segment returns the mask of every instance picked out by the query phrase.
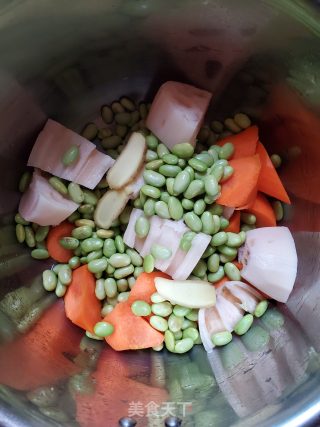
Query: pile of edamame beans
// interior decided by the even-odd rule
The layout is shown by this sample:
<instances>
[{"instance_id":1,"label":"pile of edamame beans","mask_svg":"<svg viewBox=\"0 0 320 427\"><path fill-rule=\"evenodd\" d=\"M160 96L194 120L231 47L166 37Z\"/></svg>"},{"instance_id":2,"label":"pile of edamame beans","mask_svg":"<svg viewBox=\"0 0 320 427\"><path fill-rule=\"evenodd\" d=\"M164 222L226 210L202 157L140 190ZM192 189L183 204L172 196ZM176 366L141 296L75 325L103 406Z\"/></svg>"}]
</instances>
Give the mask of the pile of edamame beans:
<instances>
[{"instance_id":1,"label":"pile of edamame beans","mask_svg":"<svg viewBox=\"0 0 320 427\"><path fill-rule=\"evenodd\" d=\"M226 232L229 222L223 215L223 207L216 202L220 195L221 187L233 174L233 169L228 162L234 151L233 144L228 142L221 147L214 142L233 133L237 133L251 125L250 118L240 113L222 122L213 121L210 126L201 127L198 137L198 143L195 149L188 143L177 144L171 151L146 129L145 120L150 106L143 102L137 105L126 97L102 107L101 116L107 127L98 128L93 122L86 125L82 132L82 136L99 144L109 156L117 159L132 131L140 131L145 135L148 148L143 176L145 182L138 197L127 205L125 209L108 230L98 228L93 219L94 210L99 200L108 189L108 182L104 177L93 191L51 175L49 182L55 190L79 204L79 208L67 220L75 225L71 236L65 236L60 241L61 246L74 252L67 264L57 264L52 269L43 271L43 286L48 291L54 292L59 297L63 297L72 279L72 270L87 263L89 271L95 275L96 281L95 295L102 303L101 315L105 316L112 311L116 304L127 299L136 279L143 271L152 273L156 259L168 259L171 255L170 249L155 244L144 260L137 251L124 245L122 236L127 226L133 207L143 209L145 216L138 219L134 229L139 237L147 237L150 226L149 219L153 214L165 219L183 220L190 230L186 232L180 242L180 248L186 252L191 248L192 240L197 233L202 232L211 236L210 244L190 276L216 283L226 275L230 280L240 280L241 276L238 267L232 263L237 257L239 247L244 243L246 232L255 227L255 215L241 213L241 233ZM197 323L197 311L172 305L155 294L150 305L141 301L134 302L132 309L135 314L143 316L151 315L149 324L165 334L165 344L169 351L183 353L191 349L194 344L201 343ZM19 214L15 215L17 241L26 243L35 259L48 259L49 255L46 246L46 240L50 227L28 222ZM102 338L113 332L100 321L96 326L94 335L87 333L91 338ZM68 150L60 160L66 165L75 160L79 154L77 150ZM23 174L19 183L19 190L23 192L27 190L32 174L28 171ZM282 218L283 212L281 202L275 201L274 208L278 219ZM282 163L279 155L273 155L272 161L278 166Z\"/></svg>"}]
</instances>

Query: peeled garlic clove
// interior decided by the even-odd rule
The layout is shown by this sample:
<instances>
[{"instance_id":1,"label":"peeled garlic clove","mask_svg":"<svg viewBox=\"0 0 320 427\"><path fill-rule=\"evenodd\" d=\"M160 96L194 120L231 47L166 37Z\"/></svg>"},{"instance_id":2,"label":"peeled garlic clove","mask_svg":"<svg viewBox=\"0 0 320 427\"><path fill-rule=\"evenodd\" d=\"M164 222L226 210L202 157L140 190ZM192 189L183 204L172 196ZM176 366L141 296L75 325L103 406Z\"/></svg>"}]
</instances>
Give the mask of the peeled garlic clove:
<instances>
[{"instance_id":1,"label":"peeled garlic clove","mask_svg":"<svg viewBox=\"0 0 320 427\"><path fill-rule=\"evenodd\" d=\"M292 235L287 227L264 227L251 230L246 233L246 240L245 244L239 251L239 260L243 265L241 272L242 277L258 289L278 301L286 303L293 288L297 272L297 255L294 241Z\"/></svg>"},{"instance_id":2,"label":"peeled garlic clove","mask_svg":"<svg viewBox=\"0 0 320 427\"><path fill-rule=\"evenodd\" d=\"M110 228L111 225L114 220L119 217L119 216L125 207L129 199L129 197L125 190L122 191L108 190L99 201L95 210L94 217L95 223L100 227L106 229Z\"/></svg>"},{"instance_id":3,"label":"peeled garlic clove","mask_svg":"<svg viewBox=\"0 0 320 427\"><path fill-rule=\"evenodd\" d=\"M147 147L144 136L141 133L133 132L123 150L112 167L108 170L107 179L110 189L121 189L131 183L134 179L138 177L145 159L145 154Z\"/></svg>"},{"instance_id":4,"label":"peeled garlic clove","mask_svg":"<svg viewBox=\"0 0 320 427\"><path fill-rule=\"evenodd\" d=\"M188 280L182 281L178 281L157 277L155 280L155 284L158 294L173 304L178 304L190 308L202 308L214 306L216 302L216 293L213 285L204 281L194 281Z\"/></svg>"}]
</instances>

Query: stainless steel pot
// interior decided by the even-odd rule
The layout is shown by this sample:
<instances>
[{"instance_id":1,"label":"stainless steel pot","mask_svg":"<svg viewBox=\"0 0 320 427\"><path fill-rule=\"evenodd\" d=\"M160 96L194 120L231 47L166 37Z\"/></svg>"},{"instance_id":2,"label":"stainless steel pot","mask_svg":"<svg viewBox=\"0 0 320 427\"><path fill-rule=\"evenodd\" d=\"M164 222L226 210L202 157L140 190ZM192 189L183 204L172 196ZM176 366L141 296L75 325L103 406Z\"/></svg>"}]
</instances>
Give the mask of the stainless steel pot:
<instances>
[{"instance_id":1,"label":"stainless steel pot","mask_svg":"<svg viewBox=\"0 0 320 427\"><path fill-rule=\"evenodd\" d=\"M299 256L299 268L296 286L287 306L280 305L272 309L269 316L255 325L254 333L260 334L260 345L254 347L243 338L212 354L208 361L202 348L197 348L190 357L146 352L125 353L110 375L112 385L117 374L121 393L111 388L105 403L103 423L95 422L98 408L83 400L77 416L85 425L113 427L121 417L130 415L142 426L164 426L164 418L172 416L182 419L185 426L285 426L320 425L320 364L319 291L320 279L319 258L320 148L318 116L319 99L319 1L163 0L107 0L75 1L1 0L0 5L0 239L0 298L12 289L36 282L43 265L31 260L27 251L15 242L13 220L19 198L17 183L35 137L49 116L78 131L89 120L98 116L100 106L125 94L137 99L151 99L160 83L168 79L185 81L213 91L215 101L211 113L212 117L222 118L235 111L246 111L260 123L263 140L269 148L287 157L282 176L294 203L285 210L285 221L293 231ZM48 410L38 411L22 391L15 391L3 385L0 389L0 424L4 426L76 425L74 403L65 393L63 400L64 420ZM166 387L170 394L166 395L167 404L160 419L147 413L149 409L130 394L126 373L121 368L135 366L134 380L155 387ZM292 92L276 92L285 83L302 93L301 99ZM11 332L2 319L2 341L6 340ZM207 381L197 388L195 372ZM178 419L171 418L166 425L179 425ZM24 364L25 354L19 354L20 364ZM134 425L124 420L123 425Z\"/></svg>"}]
</instances>

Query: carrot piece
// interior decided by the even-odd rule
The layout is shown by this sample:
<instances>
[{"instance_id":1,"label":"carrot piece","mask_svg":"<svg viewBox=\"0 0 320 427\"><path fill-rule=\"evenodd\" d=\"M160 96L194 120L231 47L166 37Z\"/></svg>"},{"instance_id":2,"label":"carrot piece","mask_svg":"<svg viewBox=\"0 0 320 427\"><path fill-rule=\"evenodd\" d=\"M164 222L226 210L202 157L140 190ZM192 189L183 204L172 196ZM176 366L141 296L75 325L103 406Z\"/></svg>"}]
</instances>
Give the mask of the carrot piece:
<instances>
[{"instance_id":1,"label":"carrot piece","mask_svg":"<svg viewBox=\"0 0 320 427\"><path fill-rule=\"evenodd\" d=\"M59 262L63 263L67 262L73 256L73 252L64 248L60 245L59 241L62 237L66 237L71 236L71 233L74 228L74 225L68 222L63 222L57 226L53 227L49 232L47 238L47 248L50 255L53 259Z\"/></svg>"},{"instance_id":2,"label":"carrot piece","mask_svg":"<svg viewBox=\"0 0 320 427\"><path fill-rule=\"evenodd\" d=\"M262 193L258 193L254 203L247 211L255 215L257 220L256 223L257 227L271 227L276 226L276 220L274 212L271 205L267 199Z\"/></svg>"},{"instance_id":3,"label":"carrot piece","mask_svg":"<svg viewBox=\"0 0 320 427\"><path fill-rule=\"evenodd\" d=\"M260 141L257 147L257 154L259 155L261 164L261 169L259 178L258 183L258 190L286 203L291 204L290 200L286 191L270 159L266 150Z\"/></svg>"},{"instance_id":4,"label":"carrot piece","mask_svg":"<svg viewBox=\"0 0 320 427\"><path fill-rule=\"evenodd\" d=\"M131 303L137 300L142 300L150 304L151 302L151 295L156 292L154 281L155 278L158 277L171 278L167 274L160 272L153 272L151 273L144 273L140 274L135 283L130 293L128 300Z\"/></svg>"},{"instance_id":5,"label":"carrot piece","mask_svg":"<svg viewBox=\"0 0 320 427\"><path fill-rule=\"evenodd\" d=\"M217 201L219 204L230 207L238 208L246 205L252 201L256 196L258 180L261 166L258 154L253 156L230 160L229 163L234 169L233 176L224 183L222 183L221 195Z\"/></svg>"},{"instance_id":6,"label":"carrot piece","mask_svg":"<svg viewBox=\"0 0 320 427\"><path fill-rule=\"evenodd\" d=\"M244 269L243 268L243 264L241 262L237 261L233 261L232 263L240 270Z\"/></svg>"},{"instance_id":7,"label":"carrot piece","mask_svg":"<svg viewBox=\"0 0 320 427\"><path fill-rule=\"evenodd\" d=\"M107 343L115 350L119 351L126 350L134 350L159 346L164 341L164 335L156 330L146 321L141 317L134 315L131 309L131 303L128 301L117 304L113 310L104 318L104 321L111 323L114 327L114 332L106 338Z\"/></svg>"},{"instance_id":8,"label":"carrot piece","mask_svg":"<svg viewBox=\"0 0 320 427\"><path fill-rule=\"evenodd\" d=\"M101 305L95 294L95 279L93 274L89 272L87 265L83 265L73 271L72 281L68 287L67 292L64 298L66 316L76 325L88 331L93 332L94 325L101 320Z\"/></svg>"},{"instance_id":9,"label":"carrot piece","mask_svg":"<svg viewBox=\"0 0 320 427\"><path fill-rule=\"evenodd\" d=\"M214 287L217 289L218 289L226 282L230 280L225 276L223 278L218 281L219 282L214 283Z\"/></svg>"},{"instance_id":10,"label":"carrot piece","mask_svg":"<svg viewBox=\"0 0 320 427\"><path fill-rule=\"evenodd\" d=\"M153 387L143 383L148 377L148 372L142 365L143 361L145 367L150 367L151 359L150 352L129 352L125 354L123 363L127 366L122 367L114 358L115 352L108 347L102 351L98 362L97 369L93 374L92 379L95 385L94 392L90 394L76 393L74 397L76 404L76 419L81 427L97 427L106 426L110 427L117 426L120 417L127 415L133 402L138 402L145 415L147 414L146 408L152 403L160 408L164 402L170 401L167 391L163 388ZM139 417L139 425L144 426L150 424L151 418L143 417ZM123 371L125 367L135 368L136 372L131 375ZM142 383L138 381L139 377L142 377ZM135 367L137 361L139 366Z\"/></svg>"},{"instance_id":11,"label":"carrot piece","mask_svg":"<svg viewBox=\"0 0 320 427\"><path fill-rule=\"evenodd\" d=\"M228 227L223 231L227 232L231 232L238 233L240 232L240 211L235 211L231 217L229 221L229 223Z\"/></svg>"},{"instance_id":12,"label":"carrot piece","mask_svg":"<svg viewBox=\"0 0 320 427\"><path fill-rule=\"evenodd\" d=\"M245 130L235 135L229 136L220 141L217 145L221 146L230 141L234 146L235 150L232 158L235 159L252 156L256 153L257 144L259 139L258 130L258 126L251 126Z\"/></svg>"},{"instance_id":13,"label":"carrot piece","mask_svg":"<svg viewBox=\"0 0 320 427\"><path fill-rule=\"evenodd\" d=\"M69 322L65 315L63 300L57 300L41 317L32 329L14 341L0 347L0 383L14 388L18 390L30 390L40 386L51 385L56 383L78 372L83 368L76 366L73 361L79 352L79 345L83 334Z\"/></svg>"}]
</instances>

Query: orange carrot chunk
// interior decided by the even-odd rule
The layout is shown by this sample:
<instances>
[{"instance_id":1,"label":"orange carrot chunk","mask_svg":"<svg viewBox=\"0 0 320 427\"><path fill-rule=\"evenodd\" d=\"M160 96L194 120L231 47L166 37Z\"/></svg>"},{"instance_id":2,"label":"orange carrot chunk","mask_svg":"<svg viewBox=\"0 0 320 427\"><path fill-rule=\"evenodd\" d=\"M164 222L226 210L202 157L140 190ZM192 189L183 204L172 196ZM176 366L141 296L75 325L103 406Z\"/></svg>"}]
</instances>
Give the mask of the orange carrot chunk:
<instances>
[{"instance_id":1,"label":"orange carrot chunk","mask_svg":"<svg viewBox=\"0 0 320 427\"><path fill-rule=\"evenodd\" d=\"M62 222L62 223L54 227L49 231L47 239L47 248L50 255L54 260L62 263L66 263L73 255L73 250L68 250L62 247L59 242L62 237L66 237L71 236L71 233L74 228L74 225L68 222Z\"/></svg>"},{"instance_id":2,"label":"orange carrot chunk","mask_svg":"<svg viewBox=\"0 0 320 427\"><path fill-rule=\"evenodd\" d=\"M73 271L72 281L68 287L67 292L64 298L66 315L71 321L71 322L87 331L93 332L94 325L101 320L101 305L95 294L95 279L93 274L89 272L87 265L84 265Z\"/></svg>"},{"instance_id":3,"label":"orange carrot chunk","mask_svg":"<svg viewBox=\"0 0 320 427\"><path fill-rule=\"evenodd\" d=\"M228 227L223 231L228 232L239 233L240 231L240 211L235 211L231 217L229 221L229 224Z\"/></svg>"},{"instance_id":4,"label":"orange carrot chunk","mask_svg":"<svg viewBox=\"0 0 320 427\"><path fill-rule=\"evenodd\" d=\"M242 207L250 203L256 197L258 180L261 167L258 154L253 156L230 160L229 163L234 169L233 175L224 183L222 183L221 195L217 201L220 204L225 206L237 208Z\"/></svg>"},{"instance_id":5,"label":"orange carrot chunk","mask_svg":"<svg viewBox=\"0 0 320 427\"><path fill-rule=\"evenodd\" d=\"M106 341L113 349L118 351L143 349L158 346L164 341L164 335L156 330L145 320L141 317L134 315L131 309L131 304L128 300L117 304L113 310L103 319L114 326L114 331L110 336L106 337Z\"/></svg>"},{"instance_id":6,"label":"orange carrot chunk","mask_svg":"<svg viewBox=\"0 0 320 427\"><path fill-rule=\"evenodd\" d=\"M259 156L261 164L261 170L258 182L258 190L266 194L284 202L289 204L291 203L287 193L272 163L264 146L259 142L257 149L257 153Z\"/></svg>"},{"instance_id":7,"label":"orange carrot chunk","mask_svg":"<svg viewBox=\"0 0 320 427\"><path fill-rule=\"evenodd\" d=\"M232 157L234 159L245 157L253 156L256 152L257 144L259 139L258 130L258 126L251 126L245 130L235 135L229 136L220 141L219 141L218 145L221 146L230 141L234 146L234 153Z\"/></svg>"},{"instance_id":8,"label":"orange carrot chunk","mask_svg":"<svg viewBox=\"0 0 320 427\"><path fill-rule=\"evenodd\" d=\"M151 295L156 292L155 284L154 281L156 277L171 278L166 274L158 271L156 272L148 273L144 273L140 274L135 283L130 293L128 300L131 304L132 303L137 300L142 300L150 304L151 302Z\"/></svg>"},{"instance_id":9,"label":"orange carrot chunk","mask_svg":"<svg viewBox=\"0 0 320 427\"><path fill-rule=\"evenodd\" d=\"M276 220L274 212L271 205L267 199L263 194L259 193L258 194L254 203L248 210L248 211L256 216L256 227L272 227L276 226Z\"/></svg>"}]
</instances>

